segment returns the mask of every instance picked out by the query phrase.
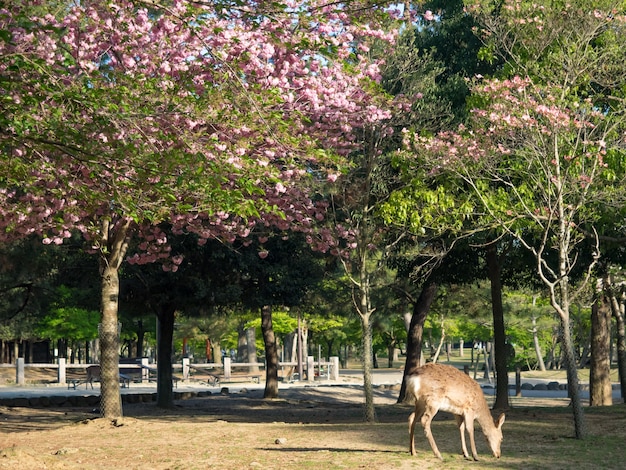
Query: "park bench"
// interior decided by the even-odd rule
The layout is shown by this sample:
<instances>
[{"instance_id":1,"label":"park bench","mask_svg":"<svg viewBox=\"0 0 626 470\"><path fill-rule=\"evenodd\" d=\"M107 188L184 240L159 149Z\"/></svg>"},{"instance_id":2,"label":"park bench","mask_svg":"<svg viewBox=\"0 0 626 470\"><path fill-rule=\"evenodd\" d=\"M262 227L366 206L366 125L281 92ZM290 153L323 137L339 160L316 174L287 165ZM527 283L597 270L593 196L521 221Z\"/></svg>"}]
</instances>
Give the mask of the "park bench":
<instances>
[{"instance_id":1,"label":"park bench","mask_svg":"<svg viewBox=\"0 0 626 470\"><path fill-rule=\"evenodd\" d=\"M157 368L152 366L142 365L141 367L142 369L147 371L147 376L148 382L153 382L151 383L157 382ZM177 388L178 384L179 381L184 380L178 376L172 375L172 384L174 388Z\"/></svg>"},{"instance_id":2,"label":"park bench","mask_svg":"<svg viewBox=\"0 0 626 470\"><path fill-rule=\"evenodd\" d=\"M83 378L75 378L67 380L68 389L72 388L75 389L84 383L86 390L89 384L93 390L93 381L100 382L100 365L91 365L86 368L86 376ZM119 376L120 385L124 388L128 388L130 385L131 378L124 374L120 373Z\"/></svg>"},{"instance_id":3,"label":"park bench","mask_svg":"<svg viewBox=\"0 0 626 470\"><path fill-rule=\"evenodd\" d=\"M257 384L261 383L260 382L260 378L264 375L261 373L232 373L229 378L224 375L220 375L216 377L218 384L223 383L253 382Z\"/></svg>"},{"instance_id":4,"label":"park bench","mask_svg":"<svg viewBox=\"0 0 626 470\"><path fill-rule=\"evenodd\" d=\"M206 368L197 367L193 365L189 365L190 371L193 371L193 379L198 381L201 383L205 383L210 386L218 386L220 381L219 376L214 374L209 373Z\"/></svg>"}]
</instances>

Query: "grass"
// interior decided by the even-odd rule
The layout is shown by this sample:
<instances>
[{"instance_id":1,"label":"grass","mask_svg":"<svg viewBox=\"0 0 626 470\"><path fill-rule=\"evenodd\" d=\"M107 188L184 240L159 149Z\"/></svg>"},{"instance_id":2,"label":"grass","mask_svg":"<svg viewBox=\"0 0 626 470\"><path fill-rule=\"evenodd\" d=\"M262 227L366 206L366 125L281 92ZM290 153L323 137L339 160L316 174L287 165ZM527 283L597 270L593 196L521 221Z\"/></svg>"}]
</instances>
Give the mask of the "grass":
<instances>
[{"instance_id":1,"label":"grass","mask_svg":"<svg viewBox=\"0 0 626 470\"><path fill-rule=\"evenodd\" d=\"M419 431L416 437L417 457L408 454L407 418L412 408L402 405L381 405L377 407L378 424L362 423L362 409L359 405L336 403L331 406L311 401L279 401L252 406L239 399L240 408L230 402L218 406L217 397L210 397L192 406L193 400L178 402L175 410L159 410L148 404L126 406L123 426L113 426L107 420L89 419L86 424L79 423L91 414L71 409L50 410L0 409L3 425L0 429L0 468L105 470L123 465L136 470L195 469L402 469L527 469L622 469L626 434L626 406L621 404L608 407L584 408L589 435L583 440L575 439L571 411L566 400L550 400L512 397L510 410L503 428L504 437L501 460L492 457L479 429L475 432L480 462L466 461L460 454L460 439L452 417L441 413L432 424L433 434L444 457L444 464L435 458L423 434ZM565 371L523 372L522 378L565 379ZM49 425L45 425L41 413L47 413ZM285 438L285 443L276 444L278 438Z\"/></svg>"},{"instance_id":2,"label":"grass","mask_svg":"<svg viewBox=\"0 0 626 470\"><path fill-rule=\"evenodd\" d=\"M422 432L416 435L417 457L408 454L407 418L411 408L403 405L381 405L377 410L381 422L370 424L362 423L359 406L354 406L353 413L339 420L322 405L286 402L280 406L272 405L272 414L260 419L255 409L242 410L241 416L219 416L201 406L164 411L145 405L136 408L128 406L123 426L113 426L106 420L98 419L76 424L20 431L18 426L12 426L13 432L0 429L0 467L28 469L50 468L77 469L113 469L120 462L133 469L210 469L215 468L260 469L428 469L441 468L442 464L433 454ZM589 435L583 440L574 439L571 411L568 407L528 407L520 400L508 414L505 424L501 459L493 459L479 429L476 438L480 462L467 461L461 456L458 431L451 416L442 414L432 423L433 434L443 455L445 469L456 469L622 469L626 428L626 407L622 405L585 409ZM328 417L317 422L298 421L282 422L284 418L305 407L315 407L315 412ZM13 410L2 413L8 420ZM32 421L32 417L25 416L23 420Z\"/></svg>"}]
</instances>

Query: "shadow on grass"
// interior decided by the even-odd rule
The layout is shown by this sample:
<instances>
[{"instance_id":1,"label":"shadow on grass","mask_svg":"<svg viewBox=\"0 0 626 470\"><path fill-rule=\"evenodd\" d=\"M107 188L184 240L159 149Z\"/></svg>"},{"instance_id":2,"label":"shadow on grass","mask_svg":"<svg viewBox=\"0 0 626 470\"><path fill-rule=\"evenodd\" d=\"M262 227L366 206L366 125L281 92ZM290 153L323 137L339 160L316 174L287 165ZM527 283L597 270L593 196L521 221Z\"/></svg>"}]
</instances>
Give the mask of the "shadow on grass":
<instances>
[{"instance_id":1,"label":"shadow on grass","mask_svg":"<svg viewBox=\"0 0 626 470\"><path fill-rule=\"evenodd\" d=\"M355 448L323 447L290 447L278 446L276 447L269 447L257 448L257 450L274 452L295 453L325 452L342 453L380 453L384 454L386 453L398 455L403 455L404 452L394 450L374 449Z\"/></svg>"}]
</instances>

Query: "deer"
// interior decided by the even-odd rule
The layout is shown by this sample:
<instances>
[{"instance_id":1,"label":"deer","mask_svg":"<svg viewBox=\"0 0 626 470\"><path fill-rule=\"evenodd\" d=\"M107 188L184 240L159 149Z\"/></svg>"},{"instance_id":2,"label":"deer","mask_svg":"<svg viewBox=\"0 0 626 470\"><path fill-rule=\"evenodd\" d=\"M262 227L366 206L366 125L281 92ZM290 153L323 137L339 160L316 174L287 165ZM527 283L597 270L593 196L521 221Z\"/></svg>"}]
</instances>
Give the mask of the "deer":
<instances>
[{"instance_id":1,"label":"deer","mask_svg":"<svg viewBox=\"0 0 626 470\"><path fill-rule=\"evenodd\" d=\"M87 377L86 379L86 383L90 384L92 389L94 388L93 386L93 382L94 380L99 381L100 379L101 369L99 365L91 365L86 368Z\"/></svg>"},{"instance_id":2,"label":"deer","mask_svg":"<svg viewBox=\"0 0 626 470\"><path fill-rule=\"evenodd\" d=\"M406 383L406 393L407 401L414 400L415 410L409 417L410 455L416 455L414 437L416 422L421 421L425 434L437 459L444 460L433 437L430 423L439 410L453 414L460 432L463 456L470 460L466 445L465 430L469 435L473 460L478 460L474 436L474 420L478 421L495 458L501 458L502 426L506 417L503 413L494 421L481 388L478 383L466 374L452 366L433 363L428 363L416 369L407 376Z\"/></svg>"}]
</instances>

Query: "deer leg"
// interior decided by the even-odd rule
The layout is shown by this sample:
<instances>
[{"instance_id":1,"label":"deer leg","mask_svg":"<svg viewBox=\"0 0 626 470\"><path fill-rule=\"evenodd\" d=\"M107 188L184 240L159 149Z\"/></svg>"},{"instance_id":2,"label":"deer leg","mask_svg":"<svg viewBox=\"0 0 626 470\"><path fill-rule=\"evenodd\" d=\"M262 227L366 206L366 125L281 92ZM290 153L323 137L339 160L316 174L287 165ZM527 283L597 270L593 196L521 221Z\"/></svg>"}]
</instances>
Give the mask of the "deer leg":
<instances>
[{"instance_id":1,"label":"deer leg","mask_svg":"<svg viewBox=\"0 0 626 470\"><path fill-rule=\"evenodd\" d=\"M474 420L472 416L470 420L466 415L464 418L466 428L468 432L470 440L470 443L473 459L478 462L478 455L476 449L474 434Z\"/></svg>"},{"instance_id":2,"label":"deer leg","mask_svg":"<svg viewBox=\"0 0 626 470\"><path fill-rule=\"evenodd\" d=\"M410 443L409 447L410 453L413 457L416 453L415 449L414 436L415 427L416 421L415 416L415 412L411 413L408 420L409 424Z\"/></svg>"},{"instance_id":3,"label":"deer leg","mask_svg":"<svg viewBox=\"0 0 626 470\"><path fill-rule=\"evenodd\" d=\"M469 454L467 450L465 436L465 431L466 427L464 417L461 415L455 415L456 422L460 432L462 451L465 458L469 460Z\"/></svg>"},{"instance_id":4,"label":"deer leg","mask_svg":"<svg viewBox=\"0 0 626 470\"><path fill-rule=\"evenodd\" d=\"M408 420L409 424L410 444L410 455L416 455L415 445L414 441L415 427L418 421L420 421L424 411L423 408L416 404L415 411L410 415Z\"/></svg>"},{"instance_id":5,"label":"deer leg","mask_svg":"<svg viewBox=\"0 0 626 470\"><path fill-rule=\"evenodd\" d=\"M429 409L422 415L421 423L424 429L425 436L426 436L433 451L436 457L443 461L443 457L439 451L431 431L431 423L433 418L437 411Z\"/></svg>"}]
</instances>

